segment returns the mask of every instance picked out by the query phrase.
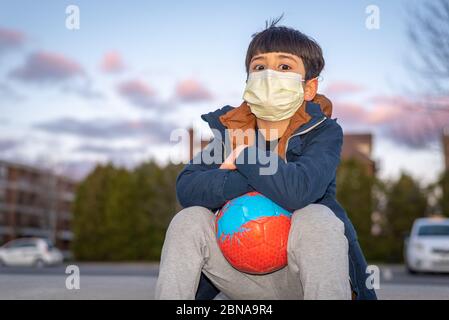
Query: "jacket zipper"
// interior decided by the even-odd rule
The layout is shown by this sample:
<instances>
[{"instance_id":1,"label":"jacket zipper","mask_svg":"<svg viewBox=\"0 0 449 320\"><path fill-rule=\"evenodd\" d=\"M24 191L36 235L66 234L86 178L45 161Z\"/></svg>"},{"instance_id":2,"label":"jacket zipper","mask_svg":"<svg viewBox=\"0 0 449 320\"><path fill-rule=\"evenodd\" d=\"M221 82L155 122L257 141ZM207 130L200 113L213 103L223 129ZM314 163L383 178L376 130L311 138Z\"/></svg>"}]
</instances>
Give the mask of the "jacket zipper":
<instances>
[{"instance_id":1,"label":"jacket zipper","mask_svg":"<svg viewBox=\"0 0 449 320\"><path fill-rule=\"evenodd\" d=\"M284 160L287 164L286 156L288 148L288 145L291 138L296 136L305 134L312 130L323 122L328 118L326 117L324 117L324 118L314 125L309 128L302 131L293 135L288 138L286 144L284 158ZM221 139L221 143L223 146L223 162L226 158L226 148L225 144Z\"/></svg>"},{"instance_id":2,"label":"jacket zipper","mask_svg":"<svg viewBox=\"0 0 449 320\"><path fill-rule=\"evenodd\" d=\"M224 162L227 156L226 153L226 149L225 144L222 140L221 142L223 146L223 156L222 163Z\"/></svg>"},{"instance_id":3,"label":"jacket zipper","mask_svg":"<svg viewBox=\"0 0 449 320\"><path fill-rule=\"evenodd\" d=\"M319 125L327 119L327 117L324 117L324 118L314 125L309 128L304 130L300 132L290 136L287 140L285 149L284 158L285 163L287 163L287 155L288 145L291 138L297 136L302 135L310 131Z\"/></svg>"}]
</instances>

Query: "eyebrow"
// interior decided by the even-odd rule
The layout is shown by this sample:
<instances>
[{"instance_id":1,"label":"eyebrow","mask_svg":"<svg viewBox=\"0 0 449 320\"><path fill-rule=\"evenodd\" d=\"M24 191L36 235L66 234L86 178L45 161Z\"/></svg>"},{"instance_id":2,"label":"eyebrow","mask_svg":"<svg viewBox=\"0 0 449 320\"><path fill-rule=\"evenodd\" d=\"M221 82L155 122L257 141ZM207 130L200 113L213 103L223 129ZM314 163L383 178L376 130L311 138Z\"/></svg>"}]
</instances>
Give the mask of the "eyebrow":
<instances>
[{"instance_id":1,"label":"eyebrow","mask_svg":"<svg viewBox=\"0 0 449 320\"><path fill-rule=\"evenodd\" d=\"M281 54L277 57L282 58L289 59L295 62L297 62L296 59L295 60L292 56L288 55Z\"/></svg>"},{"instance_id":2,"label":"eyebrow","mask_svg":"<svg viewBox=\"0 0 449 320\"><path fill-rule=\"evenodd\" d=\"M259 56L256 56L251 59L251 64L253 61L260 60L265 60L265 57L261 55L257 55Z\"/></svg>"},{"instance_id":3,"label":"eyebrow","mask_svg":"<svg viewBox=\"0 0 449 320\"><path fill-rule=\"evenodd\" d=\"M292 61L297 62L295 58L292 56L291 55L279 54L279 56L277 57L281 58L288 59ZM252 63L253 61L260 60L265 60L265 57L262 55L256 55L258 56L253 57L250 62Z\"/></svg>"}]
</instances>

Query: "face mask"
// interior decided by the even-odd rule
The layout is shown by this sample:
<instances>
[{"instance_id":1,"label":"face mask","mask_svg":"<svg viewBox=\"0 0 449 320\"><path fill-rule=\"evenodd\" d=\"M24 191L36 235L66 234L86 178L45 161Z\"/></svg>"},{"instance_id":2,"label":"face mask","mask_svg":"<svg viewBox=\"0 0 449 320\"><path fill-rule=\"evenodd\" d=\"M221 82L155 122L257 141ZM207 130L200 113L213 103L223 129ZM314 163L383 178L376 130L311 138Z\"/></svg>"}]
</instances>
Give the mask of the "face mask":
<instances>
[{"instance_id":1,"label":"face mask","mask_svg":"<svg viewBox=\"0 0 449 320\"><path fill-rule=\"evenodd\" d=\"M261 71L253 72L249 74L243 98L248 104L253 114L258 118L269 121L279 121L292 117L302 104L304 100L304 92L302 84L303 80L300 74L291 72L281 72L268 69Z\"/></svg>"}]
</instances>

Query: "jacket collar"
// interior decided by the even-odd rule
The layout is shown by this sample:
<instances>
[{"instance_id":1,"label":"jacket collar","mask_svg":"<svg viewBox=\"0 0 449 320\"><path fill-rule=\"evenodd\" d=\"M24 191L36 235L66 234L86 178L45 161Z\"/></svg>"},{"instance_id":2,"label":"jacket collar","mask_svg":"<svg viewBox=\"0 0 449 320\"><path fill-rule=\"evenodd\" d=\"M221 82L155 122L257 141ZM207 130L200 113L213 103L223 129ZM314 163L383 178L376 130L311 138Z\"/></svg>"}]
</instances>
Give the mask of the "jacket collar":
<instances>
[{"instance_id":1,"label":"jacket collar","mask_svg":"<svg viewBox=\"0 0 449 320\"><path fill-rule=\"evenodd\" d=\"M311 128L322 120L325 116L330 118L332 113L332 104L330 100L323 95L317 94L313 100L309 102L304 101L303 105L299 108L293 116L285 132L279 142L278 149L278 153L282 158L285 153L285 150L289 137ZM225 133L225 129L239 129L244 130L256 128L256 117L252 113L247 103L243 102L239 107L226 106L216 111L201 116L209 125L213 129L220 130L221 137L215 137L221 140Z\"/></svg>"}]
</instances>

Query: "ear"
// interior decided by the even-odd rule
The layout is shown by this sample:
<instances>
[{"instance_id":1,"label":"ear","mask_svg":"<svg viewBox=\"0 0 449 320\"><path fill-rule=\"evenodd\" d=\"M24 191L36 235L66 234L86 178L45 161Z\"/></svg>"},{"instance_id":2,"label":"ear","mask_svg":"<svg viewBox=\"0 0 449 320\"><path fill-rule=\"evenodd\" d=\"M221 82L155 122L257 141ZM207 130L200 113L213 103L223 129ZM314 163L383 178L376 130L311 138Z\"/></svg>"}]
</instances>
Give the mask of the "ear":
<instances>
[{"instance_id":1,"label":"ear","mask_svg":"<svg viewBox=\"0 0 449 320\"><path fill-rule=\"evenodd\" d=\"M318 80L319 79L315 78L305 82L304 93L304 100L306 101L312 101L317 93L318 87Z\"/></svg>"}]
</instances>

